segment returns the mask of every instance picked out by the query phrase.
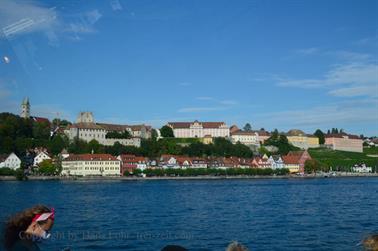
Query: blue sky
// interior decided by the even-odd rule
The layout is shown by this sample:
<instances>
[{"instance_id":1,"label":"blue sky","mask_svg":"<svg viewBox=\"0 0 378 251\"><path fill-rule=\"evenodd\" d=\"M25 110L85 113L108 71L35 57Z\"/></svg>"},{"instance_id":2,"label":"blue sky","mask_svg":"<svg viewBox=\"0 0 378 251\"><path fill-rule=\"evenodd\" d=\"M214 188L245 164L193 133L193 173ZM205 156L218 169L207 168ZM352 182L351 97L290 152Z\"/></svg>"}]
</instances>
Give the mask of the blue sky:
<instances>
[{"instance_id":1,"label":"blue sky","mask_svg":"<svg viewBox=\"0 0 378 251\"><path fill-rule=\"evenodd\" d=\"M0 57L0 111L19 113L21 100L26 96L30 98L33 115L53 118L57 116L74 121L79 111L93 111L96 121L116 123L148 123L158 128L169 121L190 121L194 120L221 121L242 126L249 121L255 129L263 127L269 130L276 128L282 131L297 127L311 134L317 128L324 130L337 127L356 134L378 135L378 1L330 1L320 0L300 1L296 0L278 1L128 1L124 0L84 1L18 1L2 0L0 4Z\"/></svg>"}]
</instances>

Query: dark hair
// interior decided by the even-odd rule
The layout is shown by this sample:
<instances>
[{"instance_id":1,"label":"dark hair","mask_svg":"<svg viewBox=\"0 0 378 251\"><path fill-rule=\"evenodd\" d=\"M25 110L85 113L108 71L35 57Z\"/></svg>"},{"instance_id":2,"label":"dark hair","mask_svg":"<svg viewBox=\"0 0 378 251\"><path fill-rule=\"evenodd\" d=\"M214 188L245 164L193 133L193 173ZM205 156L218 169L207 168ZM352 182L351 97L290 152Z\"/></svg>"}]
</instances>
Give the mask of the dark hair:
<instances>
[{"instance_id":1,"label":"dark hair","mask_svg":"<svg viewBox=\"0 0 378 251\"><path fill-rule=\"evenodd\" d=\"M363 240L362 243L364 247L366 250L370 250L374 251L378 250L378 234L372 234Z\"/></svg>"},{"instance_id":2,"label":"dark hair","mask_svg":"<svg viewBox=\"0 0 378 251\"><path fill-rule=\"evenodd\" d=\"M19 234L21 231L25 231L29 226L32 222L32 219L36 216L34 215L51 212L51 210L47 207L43 205L37 205L33 207L26 209L25 210L14 215L9 218L5 225L4 238L4 245L7 250L10 250L16 241L20 239Z\"/></svg>"}]
</instances>

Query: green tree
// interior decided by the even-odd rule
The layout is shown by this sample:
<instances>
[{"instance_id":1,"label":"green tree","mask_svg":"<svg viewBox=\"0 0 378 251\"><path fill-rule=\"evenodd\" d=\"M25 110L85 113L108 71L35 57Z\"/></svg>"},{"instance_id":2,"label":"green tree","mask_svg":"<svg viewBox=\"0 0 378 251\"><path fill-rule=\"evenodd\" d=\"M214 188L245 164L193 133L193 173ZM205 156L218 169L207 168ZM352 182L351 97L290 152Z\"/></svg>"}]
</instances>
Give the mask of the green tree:
<instances>
[{"instance_id":1,"label":"green tree","mask_svg":"<svg viewBox=\"0 0 378 251\"><path fill-rule=\"evenodd\" d=\"M56 118L52 120L52 123L54 127L60 126L61 127L65 127L69 125L71 125L73 124L69 121L62 119L64 120L58 119L60 118Z\"/></svg>"},{"instance_id":2,"label":"green tree","mask_svg":"<svg viewBox=\"0 0 378 251\"><path fill-rule=\"evenodd\" d=\"M39 165L38 171L40 174L49 175L54 175L58 174L58 172L57 167L53 164L51 160L43 160Z\"/></svg>"},{"instance_id":3,"label":"green tree","mask_svg":"<svg viewBox=\"0 0 378 251\"><path fill-rule=\"evenodd\" d=\"M79 154L88 153L87 150L87 143L81 139L75 138L70 144L68 148L68 152L76 154Z\"/></svg>"},{"instance_id":4,"label":"green tree","mask_svg":"<svg viewBox=\"0 0 378 251\"><path fill-rule=\"evenodd\" d=\"M318 136L319 142L319 144L323 145L325 142L325 136L323 132L319 129L317 129L314 134L317 138Z\"/></svg>"},{"instance_id":5,"label":"green tree","mask_svg":"<svg viewBox=\"0 0 378 251\"><path fill-rule=\"evenodd\" d=\"M36 139L49 139L50 137L50 127L49 123L45 122L35 122L33 126L33 137Z\"/></svg>"},{"instance_id":6,"label":"green tree","mask_svg":"<svg viewBox=\"0 0 378 251\"><path fill-rule=\"evenodd\" d=\"M158 136L158 131L157 133L156 129L152 129L151 132L151 139L155 140L155 142Z\"/></svg>"},{"instance_id":7,"label":"green tree","mask_svg":"<svg viewBox=\"0 0 378 251\"><path fill-rule=\"evenodd\" d=\"M132 137L129 131L125 130L121 132L115 131L111 131L106 134L106 138L121 139L128 139Z\"/></svg>"},{"instance_id":8,"label":"green tree","mask_svg":"<svg viewBox=\"0 0 378 251\"><path fill-rule=\"evenodd\" d=\"M66 137L59 135L55 135L49 143L49 149L52 154L55 155L59 154L62 150L68 146L68 140Z\"/></svg>"},{"instance_id":9,"label":"green tree","mask_svg":"<svg viewBox=\"0 0 378 251\"><path fill-rule=\"evenodd\" d=\"M244 127L243 128L244 131L252 131L252 127L250 123L246 123Z\"/></svg>"},{"instance_id":10,"label":"green tree","mask_svg":"<svg viewBox=\"0 0 378 251\"><path fill-rule=\"evenodd\" d=\"M272 134L272 136L265 141L264 145L267 146L271 145L272 146L276 146L278 149L278 153L284 155L285 155L290 151L298 150L299 148L296 147L289 143L289 142L286 136L284 135L280 135L276 129Z\"/></svg>"},{"instance_id":11,"label":"green tree","mask_svg":"<svg viewBox=\"0 0 378 251\"><path fill-rule=\"evenodd\" d=\"M86 152L89 153L102 153L104 152L104 148L97 140L93 139L92 140L88 142L87 147L87 148Z\"/></svg>"},{"instance_id":12,"label":"green tree","mask_svg":"<svg viewBox=\"0 0 378 251\"><path fill-rule=\"evenodd\" d=\"M160 130L161 136L165 138L170 138L174 137L174 134L172 128L167 125L163 126Z\"/></svg>"},{"instance_id":13,"label":"green tree","mask_svg":"<svg viewBox=\"0 0 378 251\"><path fill-rule=\"evenodd\" d=\"M320 171L322 170L321 167L320 163L317 160L313 159L309 159L311 160L306 160L305 164L304 169L306 173L317 173L315 172Z\"/></svg>"}]
</instances>

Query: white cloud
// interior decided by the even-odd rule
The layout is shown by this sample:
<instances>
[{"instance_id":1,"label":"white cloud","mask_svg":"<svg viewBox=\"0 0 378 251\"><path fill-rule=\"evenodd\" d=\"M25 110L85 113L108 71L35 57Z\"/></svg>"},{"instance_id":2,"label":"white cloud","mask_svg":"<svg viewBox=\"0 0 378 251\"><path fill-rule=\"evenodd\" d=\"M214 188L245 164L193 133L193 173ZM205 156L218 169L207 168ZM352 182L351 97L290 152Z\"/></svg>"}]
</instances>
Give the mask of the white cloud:
<instances>
[{"instance_id":1,"label":"white cloud","mask_svg":"<svg viewBox=\"0 0 378 251\"><path fill-rule=\"evenodd\" d=\"M327 93L337 96L359 96L364 95L373 97L377 95L378 83L378 65L375 63L348 63L346 64L338 65L331 68L322 78L316 79L300 79L288 80L282 79L278 81L278 86L310 88L324 88L331 89Z\"/></svg>"},{"instance_id":2,"label":"white cloud","mask_svg":"<svg viewBox=\"0 0 378 251\"><path fill-rule=\"evenodd\" d=\"M328 94L335 96L342 97L346 97L365 96L378 97L378 86L357 86L353 87L341 88L329 91Z\"/></svg>"},{"instance_id":3,"label":"white cloud","mask_svg":"<svg viewBox=\"0 0 378 251\"><path fill-rule=\"evenodd\" d=\"M366 124L375 125L376 134L378 131L378 99L367 99L369 100L355 101L346 101L322 106L318 106L306 109L296 109L284 111L268 113L256 114L256 120L262 122L262 124L274 127L278 126L283 129L300 128L304 130L312 131L317 128L347 127L348 126L358 125L362 128L365 128Z\"/></svg>"}]
</instances>

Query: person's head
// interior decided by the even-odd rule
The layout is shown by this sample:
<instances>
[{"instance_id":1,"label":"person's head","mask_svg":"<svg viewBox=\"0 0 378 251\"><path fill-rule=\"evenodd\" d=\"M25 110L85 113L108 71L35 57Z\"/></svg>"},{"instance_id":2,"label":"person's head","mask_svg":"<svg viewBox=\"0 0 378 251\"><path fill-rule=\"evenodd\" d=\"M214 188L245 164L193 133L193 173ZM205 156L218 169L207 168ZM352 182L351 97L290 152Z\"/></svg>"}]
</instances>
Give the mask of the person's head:
<instances>
[{"instance_id":1,"label":"person's head","mask_svg":"<svg viewBox=\"0 0 378 251\"><path fill-rule=\"evenodd\" d=\"M378 251L378 234L373 234L366 238L362 241L363 247L366 249L364 250L374 251Z\"/></svg>"},{"instance_id":2,"label":"person's head","mask_svg":"<svg viewBox=\"0 0 378 251\"><path fill-rule=\"evenodd\" d=\"M248 251L248 248L241 244L235 241L231 242L233 243L230 243L226 249L226 251Z\"/></svg>"},{"instance_id":3,"label":"person's head","mask_svg":"<svg viewBox=\"0 0 378 251\"><path fill-rule=\"evenodd\" d=\"M5 245L6 249L10 249L16 241L21 240L31 241L35 241L49 238L50 236L49 232L53 226L54 222L54 209L51 209L43 205L37 205L33 207L20 212L13 216L8 219L5 226Z\"/></svg>"}]
</instances>

